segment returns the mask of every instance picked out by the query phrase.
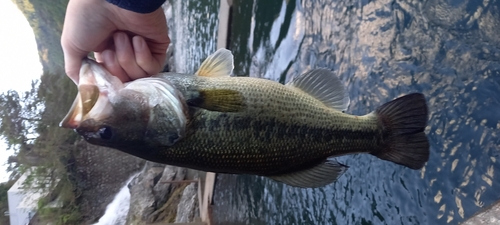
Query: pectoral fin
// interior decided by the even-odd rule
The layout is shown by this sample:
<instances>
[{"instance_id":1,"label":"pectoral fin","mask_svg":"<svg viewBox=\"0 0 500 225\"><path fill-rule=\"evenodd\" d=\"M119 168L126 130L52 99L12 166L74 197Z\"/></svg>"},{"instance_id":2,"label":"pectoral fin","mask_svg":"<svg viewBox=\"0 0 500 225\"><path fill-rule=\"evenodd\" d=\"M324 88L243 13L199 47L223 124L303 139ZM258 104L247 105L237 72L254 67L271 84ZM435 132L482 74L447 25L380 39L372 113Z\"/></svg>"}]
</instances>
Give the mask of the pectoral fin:
<instances>
[{"instance_id":1,"label":"pectoral fin","mask_svg":"<svg viewBox=\"0 0 500 225\"><path fill-rule=\"evenodd\" d=\"M225 89L211 89L207 90L200 90L198 93L198 97L189 101L188 100L188 105L203 108L211 111L228 112L236 112L240 111L244 109L245 105L243 97L241 93L237 91Z\"/></svg>"},{"instance_id":2,"label":"pectoral fin","mask_svg":"<svg viewBox=\"0 0 500 225\"><path fill-rule=\"evenodd\" d=\"M290 173L277 176L270 176L268 177L277 181L282 182L291 186L306 188L313 188L322 187L335 181L346 171L348 167L339 163L332 159L328 159L323 162L313 167L308 169Z\"/></svg>"},{"instance_id":3,"label":"pectoral fin","mask_svg":"<svg viewBox=\"0 0 500 225\"><path fill-rule=\"evenodd\" d=\"M202 64L199 69L196 73L196 75L210 77L217 77L230 76L234 67L233 58L231 51L221 48L211 55L205 59L205 60Z\"/></svg>"}]
</instances>

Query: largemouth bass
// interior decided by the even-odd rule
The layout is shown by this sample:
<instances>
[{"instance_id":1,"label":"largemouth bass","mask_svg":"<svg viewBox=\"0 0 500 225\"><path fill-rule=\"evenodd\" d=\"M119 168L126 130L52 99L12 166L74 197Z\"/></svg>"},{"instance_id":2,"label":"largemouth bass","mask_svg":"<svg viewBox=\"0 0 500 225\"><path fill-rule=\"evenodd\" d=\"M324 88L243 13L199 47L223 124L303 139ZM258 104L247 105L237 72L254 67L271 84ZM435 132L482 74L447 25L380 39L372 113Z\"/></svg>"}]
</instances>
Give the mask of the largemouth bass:
<instances>
[{"instance_id":1,"label":"largemouth bass","mask_svg":"<svg viewBox=\"0 0 500 225\"><path fill-rule=\"evenodd\" d=\"M262 175L296 187L320 187L335 181L348 168L331 157L357 153L368 153L382 159L413 169L421 169L429 158L429 144L424 131L428 118L428 112L424 95L417 93L409 94L384 104L373 112L363 116L352 115L344 113L349 103L349 98L339 78L328 69L315 69L296 77L286 85L264 79L245 77L231 77L233 66L233 56L228 50L220 49L205 60L196 74L164 73L123 84L98 64L90 60L85 60L80 71L79 93L69 113L61 123L63 127L75 129L89 143L113 148L150 161L213 172L224 173Z\"/></svg>"}]
</instances>

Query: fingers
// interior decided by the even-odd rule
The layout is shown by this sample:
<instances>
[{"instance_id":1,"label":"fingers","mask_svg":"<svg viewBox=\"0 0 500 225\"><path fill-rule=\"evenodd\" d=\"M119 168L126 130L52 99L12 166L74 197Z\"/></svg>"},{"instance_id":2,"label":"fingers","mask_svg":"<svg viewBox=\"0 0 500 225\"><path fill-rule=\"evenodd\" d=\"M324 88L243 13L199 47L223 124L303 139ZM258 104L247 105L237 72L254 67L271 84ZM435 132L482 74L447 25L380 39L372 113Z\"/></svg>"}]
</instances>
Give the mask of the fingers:
<instances>
[{"instance_id":1,"label":"fingers","mask_svg":"<svg viewBox=\"0 0 500 225\"><path fill-rule=\"evenodd\" d=\"M151 49L142 36L134 36L131 42L128 35L123 32L116 32L113 36L114 44L114 48L109 48L101 52L95 54L96 60L100 63L112 74L118 77L121 81L125 82L145 77L156 74L161 71L166 56L166 52L162 47L158 54L152 54Z\"/></svg>"},{"instance_id":2,"label":"fingers","mask_svg":"<svg viewBox=\"0 0 500 225\"><path fill-rule=\"evenodd\" d=\"M147 74L137 63L135 59L134 52L133 48L128 35L123 32L116 32L113 36L113 47L107 49L101 52L96 53L95 55L97 62L101 63L111 74L119 78L122 82L126 82L147 76Z\"/></svg>"},{"instance_id":3,"label":"fingers","mask_svg":"<svg viewBox=\"0 0 500 225\"><path fill-rule=\"evenodd\" d=\"M129 76L127 74L123 69L119 62L115 51L110 49L108 49L98 54L96 54L96 59L98 59L98 62L102 64L111 74L117 77L123 82L127 82L131 80Z\"/></svg>"},{"instance_id":4,"label":"fingers","mask_svg":"<svg viewBox=\"0 0 500 225\"><path fill-rule=\"evenodd\" d=\"M78 0L73 0L68 2L66 11L61 39L61 45L64 53L65 69L68 76L78 85L80 66L81 68L82 59L87 57L88 53L92 51L102 51L110 34L116 29L114 26L105 16L110 14L105 8L101 7L98 0L90 0L86 1Z\"/></svg>"},{"instance_id":5,"label":"fingers","mask_svg":"<svg viewBox=\"0 0 500 225\"><path fill-rule=\"evenodd\" d=\"M65 68L67 75L77 84L80 69L83 58L87 57L89 52L95 52L96 59L114 75L124 82L156 74L161 70L166 56L166 51L170 42L168 35L165 16L161 8L150 14L140 14L122 9L112 4L102 4L103 0L73 0L68 3L61 40L61 44L64 52ZM138 35L130 40L130 34Z\"/></svg>"},{"instance_id":6,"label":"fingers","mask_svg":"<svg viewBox=\"0 0 500 225\"><path fill-rule=\"evenodd\" d=\"M136 60L136 51L135 53L131 42L127 34L120 32L114 34L115 47L117 59L122 68L128 77L132 80L138 79L139 78L146 77L149 73L139 66Z\"/></svg>"},{"instance_id":7,"label":"fingers","mask_svg":"<svg viewBox=\"0 0 500 225\"><path fill-rule=\"evenodd\" d=\"M144 71L148 74L153 75L159 72L160 72L163 63L164 57L162 61L160 61L156 58L154 58L146 42L143 38L139 36L135 36L132 40L135 53L135 59L137 63L142 69ZM165 52L164 55L166 56Z\"/></svg>"}]
</instances>

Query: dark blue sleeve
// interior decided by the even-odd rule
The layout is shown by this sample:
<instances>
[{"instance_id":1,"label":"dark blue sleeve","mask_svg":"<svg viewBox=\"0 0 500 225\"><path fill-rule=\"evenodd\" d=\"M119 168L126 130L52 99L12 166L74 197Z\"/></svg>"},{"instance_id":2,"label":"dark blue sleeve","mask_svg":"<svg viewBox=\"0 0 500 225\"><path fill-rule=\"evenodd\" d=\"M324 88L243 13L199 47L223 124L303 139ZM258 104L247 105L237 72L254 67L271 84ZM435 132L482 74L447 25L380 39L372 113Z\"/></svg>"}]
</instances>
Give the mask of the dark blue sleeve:
<instances>
[{"instance_id":1,"label":"dark blue sleeve","mask_svg":"<svg viewBox=\"0 0 500 225\"><path fill-rule=\"evenodd\" d=\"M139 13L150 13L154 11L160 7L167 0L106 0L106 1L119 7L128 10Z\"/></svg>"}]
</instances>

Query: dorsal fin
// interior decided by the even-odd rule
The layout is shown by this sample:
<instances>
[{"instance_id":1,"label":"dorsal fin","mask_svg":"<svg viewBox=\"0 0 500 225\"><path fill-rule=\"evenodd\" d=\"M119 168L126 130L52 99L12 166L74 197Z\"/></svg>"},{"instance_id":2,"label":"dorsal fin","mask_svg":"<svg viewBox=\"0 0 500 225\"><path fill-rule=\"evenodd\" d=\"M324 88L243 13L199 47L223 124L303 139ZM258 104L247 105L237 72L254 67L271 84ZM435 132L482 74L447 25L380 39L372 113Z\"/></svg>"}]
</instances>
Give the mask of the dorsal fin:
<instances>
[{"instance_id":1,"label":"dorsal fin","mask_svg":"<svg viewBox=\"0 0 500 225\"><path fill-rule=\"evenodd\" d=\"M350 100L348 94L345 89L339 78L331 71L327 69L315 69L308 72L298 76L285 85L295 87L310 95L324 103L327 106L338 110L344 112L348 108Z\"/></svg>"},{"instance_id":2,"label":"dorsal fin","mask_svg":"<svg viewBox=\"0 0 500 225\"><path fill-rule=\"evenodd\" d=\"M200 76L215 77L230 76L232 73L234 67L233 58L232 52L226 49L222 48L211 55L207 57L198 70L195 74Z\"/></svg>"}]
</instances>

